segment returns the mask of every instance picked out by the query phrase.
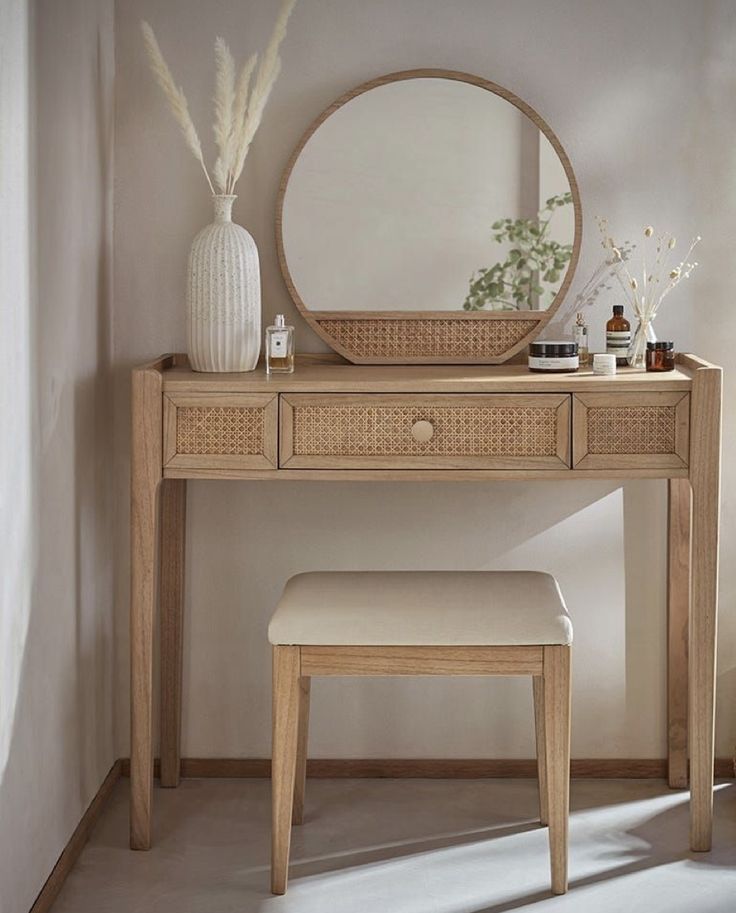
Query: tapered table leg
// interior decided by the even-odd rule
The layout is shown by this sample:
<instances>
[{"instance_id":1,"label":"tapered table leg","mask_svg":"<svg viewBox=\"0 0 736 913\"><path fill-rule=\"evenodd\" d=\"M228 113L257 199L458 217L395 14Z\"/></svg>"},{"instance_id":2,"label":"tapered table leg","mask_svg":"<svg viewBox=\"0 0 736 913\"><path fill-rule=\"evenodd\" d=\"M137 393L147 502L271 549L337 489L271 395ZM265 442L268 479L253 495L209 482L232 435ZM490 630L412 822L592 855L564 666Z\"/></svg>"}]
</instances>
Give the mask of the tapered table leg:
<instances>
[{"instance_id":1,"label":"tapered table leg","mask_svg":"<svg viewBox=\"0 0 736 913\"><path fill-rule=\"evenodd\" d=\"M691 494L689 479L676 478L669 480L668 487L668 644L668 779L670 788L686 788L688 784L688 656L690 597Z\"/></svg>"},{"instance_id":2,"label":"tapered table leg","mask_svg":"<svg viewBox=\"0 0 736 913\"><path fill-rule=\"evenodd\" d=\"M548 800L548 818L552 893L565 894L568 886L568 839L569 815L571 687L570 682L570 646L544 646L544 701L546 773Z\"/></svg>"},{"instance_id":3,"label":"tapered table leg","mask_svg":"<svg viewBox=\"0 0 736 913\"><path fill-rule=\"evenodd\" d=\"M160 556L159 582L161 625L160 645L161 659L160 667L161 705L160 725L161 787L178 787L180 780L180 759L183 649L183 613L186 517L186 480L167 479L162 482L160 504Z\"/></svg>"},{"instance_id":4,"label":"tapered table leg","mask_svg":"<svg viewBox=\"0 0 736 913\"><path fill-rule=\"evenodd\" d=\"M286 892L287 882L298 744L299 737L300 681L300 646L274 646L273 651L272 771L272 838L271 889L273 894L281 895Z\"/></svg>"},{"instance_id":5,"label":"tapered table leg","mask_svg":"<svg viewBox=\"0 0 736 913\"><path fill-rule=\"evenodd\" d=\"M157 370L141 369L133 372L132 398L131 477L131 572L130 645L131 698L130 843L131 849L149 849L151 844L151 828L153 765L152 715L153 641L156 599L155 587L157 542L156 532L158 491L162 472L162 409L161 376Z\"/></svg>"},{"instance_id":6,"label":"tapered table leg","mask_svg":"<svg viewBox=\"0 0 736 913\"><path fill-rule=\"evenodd\" d=\"M690 479L692 487L692 579L689 666L690 670L690 736L691 818L690 843L692 851L707 851L711 848L713 799L714 753L715 659L716 644L720 484L721 398L721 369L705 366L695 371L691 401L692 414L690 460Z\"/></svg>"}]
</instances>

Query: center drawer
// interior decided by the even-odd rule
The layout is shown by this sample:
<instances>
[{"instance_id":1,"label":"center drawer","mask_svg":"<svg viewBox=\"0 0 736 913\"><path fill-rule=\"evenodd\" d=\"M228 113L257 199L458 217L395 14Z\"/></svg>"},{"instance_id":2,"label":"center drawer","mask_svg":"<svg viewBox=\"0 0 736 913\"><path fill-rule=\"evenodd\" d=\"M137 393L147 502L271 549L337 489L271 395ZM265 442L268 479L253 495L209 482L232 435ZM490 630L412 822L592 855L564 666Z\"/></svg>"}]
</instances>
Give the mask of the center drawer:
<instances>
[{"instance_id":1,"label":"center drawer","mask_svg":"<svg viewBox=\"0 0 736 913\"><path fill-rule=\"evenodd\" d=\"M564 469L570 467L570 396L566 394L414 395L283 394L280 398L280 464L281 468L370 469Z\"/></svg>"}]
</instances>

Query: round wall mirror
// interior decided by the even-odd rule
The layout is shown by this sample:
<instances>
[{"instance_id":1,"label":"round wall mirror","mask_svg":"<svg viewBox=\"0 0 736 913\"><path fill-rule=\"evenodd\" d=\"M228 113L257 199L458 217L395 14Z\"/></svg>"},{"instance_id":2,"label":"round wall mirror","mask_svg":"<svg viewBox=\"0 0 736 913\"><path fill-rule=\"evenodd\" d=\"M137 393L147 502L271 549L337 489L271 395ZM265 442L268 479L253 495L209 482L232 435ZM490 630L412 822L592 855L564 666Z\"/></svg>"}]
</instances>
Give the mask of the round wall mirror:
<instances>
[{"instance_id":1,"label":"round wall mirror","mask_svg":"<svg viewBox=\"0 0 736 913\"><path fill-rule=\"evenodd\" d=\"M572 167L555 135L537 113L510 92L479 77L455 72L423 70L391 74L358 87L333 103L306 132L290 160L280 188L277 218L277 237L281 267L290 292L301 313L327 343L351 361L363 363L497 363L508 359L539 333L563 299L577 264L581 237L581 205Z\"/></svg>"}]
</instances>

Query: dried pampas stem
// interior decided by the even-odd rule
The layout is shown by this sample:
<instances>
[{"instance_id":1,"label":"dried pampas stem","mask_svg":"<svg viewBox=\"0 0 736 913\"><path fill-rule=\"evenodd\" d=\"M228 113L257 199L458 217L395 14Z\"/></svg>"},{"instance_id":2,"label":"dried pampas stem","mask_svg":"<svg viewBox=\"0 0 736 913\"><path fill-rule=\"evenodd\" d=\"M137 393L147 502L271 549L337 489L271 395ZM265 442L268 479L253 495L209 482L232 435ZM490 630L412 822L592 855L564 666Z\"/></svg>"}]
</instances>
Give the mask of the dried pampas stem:
<instances>
[{"instance_id":1,"label":"dried pampas stem","mask_svg":"<svg viewBox=\"0 0 736 913\"><path fill-rule=\"evenodd\" d=\"M283 0L269 43L257 69L258 55L254 54L246 61L236 81L235 61L227 43L219 36L215 41L216 80L215 84L213 129L218 154L213 170L215 184L221 194L232 194L236 183L241 174L251 144L260 124L266 104L281 67L278 51L286 33L287 23L297 0ZM183 133L188 146L201 165L213 196L215 191L204 161L200 140L189 112L187 100L182 89L176 85L150 25L142 20L141 27L151 68Z\"/></svg>"},{"instance_id":2,"label":"dried pampas stem","mask_svg":"<svg viewBox=\"0 0 736 913\"><path fill-rule=\"evenodd\" d=\"M239 75L236 89L234 106L235 116L232 141L233 160L228 191L232 193L236 179L234 173L238 154L240 129L244 123L247 115L249 99L250 82L259 56L255 52L245 63Z\"/></svg>"},{"instance_id":3,"label":"dried pampas stem","mask_svg":"<svg viewBox=\"0 0 736 913\"><path fill-rule=\"evenodd\" d=\"M260 62L248 105L247 113L239 131L232 185L237 181L241 174L251 142L260 124L265 106L271 91L280 71L281 62L277 54L286 32L287 23L297 0L284 0L268 46Z\"/></svg>"},{"instance_id":4,"label":"dried pampas stem","mask_svg":"<svg viewBox=\"0 0 736 913\"><path fill-rule=\"evenodd\" d=\"M187 144L195 157L200 163L213 195L215 192L204 162L200 141L196 129L189 113L187 101L182 89L177 87L163 56L152 28L147 22L143 21L141 26L151 68L158 83L168 101L173 114L181 129Z\"/></svg>"},{"instance_id":5,"label":"dried pampas stem","mask_svg":"<svg viewBox=\"0 0 736 913\"><path fill-rule=\"evenodd\" d=\"M219 152L213 171L216 185L221 193L229 193L229 182L233 167L233 153L235 125L234 117L235 91L235 63L229 47L222 38L216 37L215 44L216 78L214 101L214 121L213 128L216 144Z\"/></svg>"}]
</instances>

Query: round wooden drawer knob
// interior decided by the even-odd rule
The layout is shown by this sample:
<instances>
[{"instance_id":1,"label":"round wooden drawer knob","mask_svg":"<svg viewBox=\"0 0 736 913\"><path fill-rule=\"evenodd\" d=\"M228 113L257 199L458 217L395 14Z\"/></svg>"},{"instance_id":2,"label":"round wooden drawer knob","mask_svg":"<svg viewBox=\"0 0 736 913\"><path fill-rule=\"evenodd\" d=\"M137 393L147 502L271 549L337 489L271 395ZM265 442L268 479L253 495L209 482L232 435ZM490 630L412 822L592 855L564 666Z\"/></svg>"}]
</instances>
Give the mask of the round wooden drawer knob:
<instances>
[{"instance_id":1,"label":"round wooden drawer knob","mask_svg":"<svg viewBox=\"0 0 736 913\"><path fill-rule=\"evenodd\" d=\"M415 421L412 427L411 432L414 439L419 442L427 442L431 440L434 434L434 428L431 422L425 420Z\"/></svg>"}]
</instances>

